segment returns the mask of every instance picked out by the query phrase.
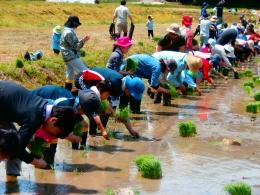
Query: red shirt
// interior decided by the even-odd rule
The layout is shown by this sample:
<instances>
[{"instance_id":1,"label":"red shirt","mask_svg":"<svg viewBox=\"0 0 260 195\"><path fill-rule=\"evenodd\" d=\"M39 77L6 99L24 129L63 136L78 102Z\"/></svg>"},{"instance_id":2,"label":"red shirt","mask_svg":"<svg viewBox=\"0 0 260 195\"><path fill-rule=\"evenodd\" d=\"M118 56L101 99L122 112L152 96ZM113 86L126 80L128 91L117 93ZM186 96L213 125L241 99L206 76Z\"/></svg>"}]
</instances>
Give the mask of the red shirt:
<instances>
[{"instance_id":1,"label":"red shirt","mask_svg":"<svg viewBox=\"0 0 260 195\"><path fill-rule=\"evenodd\" d=\"M203 78L204 79L208 81L210 83L211 83L210 76L209 77L209 72L212 67L212 66L209 62L208 60L201 58L202 62L202 66L200 70L202 72Z\"/></svg>"}]
</instances>

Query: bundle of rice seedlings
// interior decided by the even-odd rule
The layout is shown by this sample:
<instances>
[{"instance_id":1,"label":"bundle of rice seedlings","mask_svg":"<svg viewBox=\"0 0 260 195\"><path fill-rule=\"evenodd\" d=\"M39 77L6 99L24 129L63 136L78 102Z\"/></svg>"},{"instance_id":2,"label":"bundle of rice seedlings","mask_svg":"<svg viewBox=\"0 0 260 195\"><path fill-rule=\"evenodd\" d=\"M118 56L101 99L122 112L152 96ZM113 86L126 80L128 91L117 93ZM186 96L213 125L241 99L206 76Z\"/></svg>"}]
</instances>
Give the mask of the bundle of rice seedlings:
<instances>
[{"instance_id":1,"label":"bundle of rice seedlings","mask_svg":"<svg viewBox=\"0 0 260 195\"><path fill-rule=\"evenodd\" d=\"M185 137L189 137L195 135L193 134L197 134L197 132L195 124L191 121L186 121L188 122L182 122L178 123L179 131L180 136Z\"/></svg>"},{"instance_id":2,"label":"bundle of rice seedlings","mask_svg":"<svg viewBox=\"0 0 260 195\"><path fill-rule=\"evenodd\" d=\"M224 190L230 195L251 195L251 187L247 184L243 182L235 182L233 183L232 183L225 185Z\"/></svg>"},{"instance_id":3,"label":"bundle of rice seedlings","mask_svg":"<svg viewBox=\"0 0 260 195\"><path fill-rule=\"evenodd\" d=\"M154 179L158 179L162 177L162 173L160 161L159 160L155 158L156 157L150 154L146 154L148 155L143 155L139 156L135 159L135 163L138 169L141 173L142 177L147 178Z\"/></svg>"},{"instance_id":4,"label":"bundle of rice seedlings","mask_svg":"<svg viewBox=\"0 0 260 195\"><path fill-rule=\"evenodd\" d=\"M136 60L129 58L128 58L126 62L126 69L127 71L130 70L133 72L136 72L137 66L138 66L138 62Z\"/></svg>"},{"instance_id":5,"label":"bundle of rice seedlings","mask_svg":"<svg viewBox=\"0 0 260 195\"><path fill-rule=\"evenodd\" d=\"M243 71L239 71L237 72L238 76L239 80L240 79L244 77L245 77L245 72Z\"/></svg>"},{"instance_id":6,"label":"bundle of rice seedlings","mask_svg":"<svg viewBox=\"0 0 260 195\"><path fill-rule=\"evenodd\" d=\"M228 76L229 72L229 69L228 68L224 68L222 69L222 73L224 76Z\"/></svg>"},{"instance_id":7,"label":"bundle of rice seedlings","mask_svg":"<svg viewBox=\"0 0 260 195\"><path fill-rule=\"evenodd\" d=\"M259 109L260 104L255 102L250 102L252 103L248 103L246 107L246 112L253 113L257 113Z\"/></svg>"},{"instance_id":8,"label":"bundle of rice seedlings","mask_svg":"<svg viewBox=\"0 0 260 195\"><path fill-rule=\"evenodd\" d=\"M130 115L130 111L128 107L126 107L122 109L118 109L115 114L116 121L117 120L122 122L126 122L128 119Z\"/></svg>"},{"instance_id":9,"label":"bundle of rice seedlings","mask_svg":"<svg viewBox=\"0 0 260 195\"><path fill-rule=\"evenodd\" d=\"M73 130L73 134L77 136L81 136L82 134L83 125L79 122L77 123L76 123Z\"/></svg>"},{"instance_id":10,"label":"bundle of rice seedlings","mask_svg":"<svg viewBox=\"0 0 260 195\"><path fill-rule=\"evenodd\" d=\"M108 109L110 104L108 100L102 100L100 104L99 109L98 111L101 112L106 112Z\"/></svg>"},{"instance_id":11,"label":"bundle of rice seedlings","mask_svg":"<svg viewBox=\"0 0 260 195\"><path fill-rule=\"evenodd\" d=\"M254 82L259 79L260 79L260 76L253 76L252 78L253 82Z\"/></svg>"},{"instance_id":12,"label":"bundle of rice seedlings","mask_svg":"<svg viewBox=\"0 0 260 195\"><path fill-rule=\"evenodd\" d=\"M246 91L248 94L252 94L253 90L252 87L248 86L244 86L243 88L245 92Z\"/></svg>"},{"instance_id":13,"label":"bundle of rice seedlings","mask_svg":"<svg viewBox=\"0 0 260 195\"><path fill-rule=\"evenodd\" d=\"M85 57L86 55L86 53L84 49L80 49L80 55L81 57Z\"/></svg>"},{"instance_id":14,"label":"bundle of rice seedlings","mask_svg":"<svg viewBox=\"0 0 260 195\"><path fill-rule=\"evenodd\" d=\"M246 69L244 72L245 76L248 77L252 77L253 75L252 70L250 69Z\"/></svg>"},{"instance_id":15,"label":"bundle of rice seedlings","mask_svg":"<svg viewBox=\"0 0 260 195\"><path fill-rule=\"evenodd\" d=\"M37 138L37 137L33 139L30 143L30 148L31 154L32 154L37 157L42 157L47 144L42 138Z\"/></svg>"},{"instance_id":16,"label":"bundle of rice seedlings","mask_svg":"<svg viewBox=\"0 0 260 195\"><path fill-rule=\"evenodd\" d=\"M251 86L249 87L254 88L254 83L252 81L248 81L244 83L243 85L244 87L247 86Z\"/></svg>"},{"instance_id":17,"label":"bundle of rice seedlings","mask_svg":"<svg viewBox=\"0 0 260 195\"><path fill-rule=\"evenodd\" d=\"M164 86L165 89L169 89L168 90L171 96L171 98L175 98L179 97L179 93L177 92L176 88L169 83L165 83Z\"/></svg>"},{"instance_id":18,"label":"bundle of rice seedlings","mask_svg":"<svg viewBox=\"0 0 260 195\"><path fill-rule=\"evenodd\" d=\"M260 85L260 78L259 78L255 80L254 83L256 85Z\"/></svg>"},{"instance_id":19,"label":"bundle of rice seedlings","mask_svg":"<svg viewBox=\"0 0 260 195\"><path fill-rule=\"evenodd\" d=\"M24 63L22 59L18 58L16 60L16 67L19 68L23 68L24 67Z\"/></svg>"},{"instance_id":20,"label":"bundle of rice seedlings","mask_svg":"<svg viewBox=\"0 0 260 195\"><path fill-rule=\"evenodd\" d=\"M254 97L255 101L260 101L260 92L256 92L258 93L255 93Z\"/></svg>"}]
</instances>

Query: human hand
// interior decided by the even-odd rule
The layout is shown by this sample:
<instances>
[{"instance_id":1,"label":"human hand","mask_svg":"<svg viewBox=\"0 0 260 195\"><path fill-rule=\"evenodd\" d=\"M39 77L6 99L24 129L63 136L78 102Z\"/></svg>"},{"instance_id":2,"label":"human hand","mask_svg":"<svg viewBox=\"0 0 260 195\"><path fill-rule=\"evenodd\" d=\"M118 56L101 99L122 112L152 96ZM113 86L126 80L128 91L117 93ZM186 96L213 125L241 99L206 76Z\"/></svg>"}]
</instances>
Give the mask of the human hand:
<instances>
[{"instance_id":1,"label":"human hand","mask_svg":"<svg viewBox=\"0 0 260 195\"><path fill-rule=\"evenodd\" d=\"M133 130L129 131L129 133L135 138L139 138L140 137L139 133Z\"/></svg>"},{"instance_id":2,"label":"human hand","mask_svg":"<svg viewBox=\"0 0 260 195\"><path fill-rule=\"evenodd\" d=\"M82 141L81 137L73 134L72 132L71 134L69 134L66 138L67 140L73 143L78 143Z\"/></svg>"},{"instance_id":3,"label":"human hand","mask_svg":"<svg viewBox=\"0 0 260 195\"><path fill-rule=\"evenodd\" d=\"M104 139L105 138L107 140L109 140L109 138L108 134L106 130L102 131L102 135Z\"/></svg>"},{"instance_id":4,"label":"human hand","mask_svg":"<svg viewBox=\"0 0 260 195\"><path fill-rule=\"evenodd\" d=\"M43 169L47 168L47 164L45 160L41 159L37 159L35 157L31 163L33 165L37 168Z\"/></svg>"},{"instance_id":5,"label":"human hand","mask_svg":"<svg viewBox=\"0 0 260 195\"><path fill-rule=\"evenodd\" d=\"M90 36L89 35L85 35L85 37L83 39L84 42L88 41L90 38Z\"/></svg>"}]
</instances>

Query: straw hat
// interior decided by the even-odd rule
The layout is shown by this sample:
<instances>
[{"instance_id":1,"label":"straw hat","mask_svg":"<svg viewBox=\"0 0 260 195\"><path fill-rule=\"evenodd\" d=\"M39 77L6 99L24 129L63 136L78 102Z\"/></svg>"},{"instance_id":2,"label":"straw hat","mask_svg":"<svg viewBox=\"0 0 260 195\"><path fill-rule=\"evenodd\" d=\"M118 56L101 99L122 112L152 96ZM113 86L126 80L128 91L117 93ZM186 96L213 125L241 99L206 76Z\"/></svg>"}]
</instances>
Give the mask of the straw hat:
<instances>
[{"instance_id":1,"label":"straw hat","mask_svg":"<svg viewBox=\"0 0 260 195\"><path fill-rule=\"evenodd\" d=\"M174 23L170 25L166 30L168 32L175 33L173 34L181 35L180 30L180 26L176 23Z\"/></svg>"},{"instance_id":2,"label":"straw hat","mask_svg":"<svg viewBox=\"0 0 260 195\"><path fill-rule=\"evenodd\" d=\"M59 25L55 26L53 29L53 33L60 34L62 33L62 27Z\"/></svg>"},{"instance_id":3,"label":"straw hat","mask_svg":"<svg viewBox=\"0 0 260 195\"><path fill-rule=\"evenodd\" d=\"M186 58L186 60L189 70L196 73L199 69L200 68L202 67L202 62L200 58L196 57L191 54L188 54Z\"/></svg>"}]
</instances>

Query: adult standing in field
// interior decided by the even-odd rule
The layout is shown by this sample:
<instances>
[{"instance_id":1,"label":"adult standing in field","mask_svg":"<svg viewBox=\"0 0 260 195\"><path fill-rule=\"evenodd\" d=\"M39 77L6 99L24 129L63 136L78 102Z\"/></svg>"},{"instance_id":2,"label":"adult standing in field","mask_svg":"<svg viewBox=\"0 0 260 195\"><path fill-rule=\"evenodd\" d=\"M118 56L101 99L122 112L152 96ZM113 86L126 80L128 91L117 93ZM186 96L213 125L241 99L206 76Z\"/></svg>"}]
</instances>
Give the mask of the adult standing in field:
<instances>
[{"instance_id":1,"label":"adult standing in field","mask_svg":"<svg viewBox=\"0 0 260 195\"><path fill-rule=\"evenodd\" d=\"M206 44L207 44L209 38L209 34L211 22L208 18L208 16L210 15L206 14L204 15L203 15L201 20L200 23L200 40L201 44L200 42L201 46L202 46Z\"/></svg>"},{"instance_id":2,"label":"adult standing in field","mask_svg":"<svg viewBox=\"0 0 260 195\"><path fill-rule=\"evenodd\" d=\"M217 3L216 8L216 15L218 20L217 23L219 24L223 23L223 9L225 2L225 0L221 0Z\"/></svg>"},{"instance_id":3,"label":"adult standing in field","mask_svg":"<svg viewBox=\"0 0 260 195\"><path fill-rule=\"evenodd\" d=\"M114 12L113 19L113 24L115 21L115 19L117 19L116 23L117 29L117 33L120 38L121 35L122 30L123 32L123 36L127 36L128 28L127 18L129 18L132 24L133 22L133 20L131 14L129 10L126 6L126 2L125 0L121 0L121 5L116 8Z\"/></svg>"},{"instance_id":4,"label":"adult standing in field","mask_svg":"<svg viewBox=\"0 0 260 195\"><path fill-rule=\"evenodd\" d=\"M76 16L69 16L67 21L65 22L64 26L64 30L61 37L60 43L60 47L63 59L65 63L67 68L66 75L65 88L69 90L73 89L72 88L72 84L74 80L75 73L77 74L81 72L87 68L80 58L80 50L89 39L89 35L85 35L83 39L79 40L78 39L75 31L81 24L78 17Z\"/></svg>"},{"instance_id":5,"label":"adult standing in field","mask_svg":"<svg viewBox=\"0 0 260 195\"><path fill-rule=\"evenodd\" d=\"M185 51L186 43L185 39L181 34L179 25L175 23L174 23L170 25L166 30L168 33L158 41L156 48L156 52L163 51L163 50L178 51L182 52Z\"/></svg>"},{"instance_id":6,"label":"adult standing in field","mask_svg":"<svg viewBox=\"0 0 260 195\"><path fill-rule=\"evenodd\" d=\"M18 133L20 136L20 141L18 159L8 160L6 166L7 181L15 181L16 177L20 175L21 160L27 163L30 163L39 168L46 168L47 164L43 159L39 159L35 158L32 154L28 153L25 148L26 148L30 140L37 129L42 128L46 134L50 135L55 137L64 138L73 130L74 124L74 117L75 117L73 109L70 107L65 107L55 106L47 100L32 94L30 91L21 86L11 82L5 81L0 81L0 128L8 130L17 130L13 123L17 123L20 127Z\"/></svg>"}]
</instances>

